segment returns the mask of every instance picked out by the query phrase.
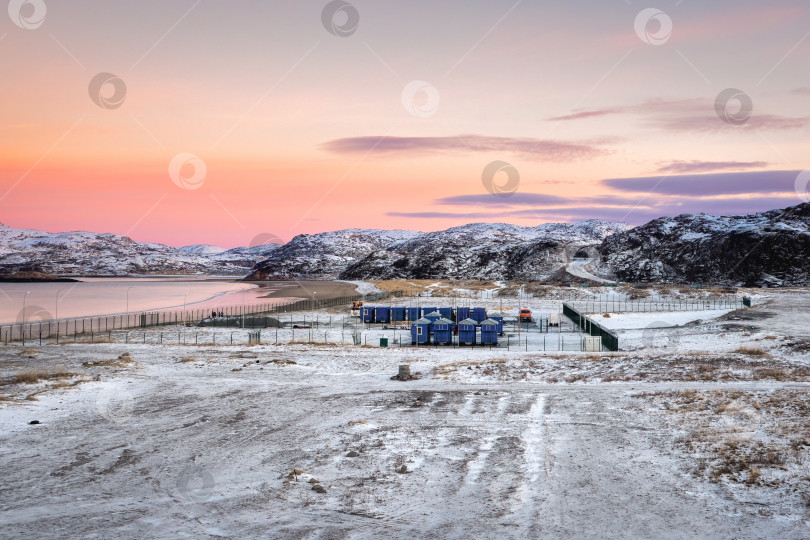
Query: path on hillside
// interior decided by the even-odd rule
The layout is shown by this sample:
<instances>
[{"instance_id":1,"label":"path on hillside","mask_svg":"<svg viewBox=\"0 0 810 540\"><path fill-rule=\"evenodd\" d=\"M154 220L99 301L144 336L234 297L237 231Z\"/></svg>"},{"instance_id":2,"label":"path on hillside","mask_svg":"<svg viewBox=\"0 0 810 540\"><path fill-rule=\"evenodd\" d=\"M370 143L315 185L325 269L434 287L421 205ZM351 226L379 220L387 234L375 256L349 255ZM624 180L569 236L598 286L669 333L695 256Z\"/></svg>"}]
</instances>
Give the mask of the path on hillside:
<instances>
[{"instance_id":1,"label":"path on hillside","mask_svg":"<svg viewBox=\"0 0 810 540\"><path fill-rule=\"evenodd\" d=\"M617 283L616 281L608 280L594 275L588 272L586 268L594 259L575 259L566 265L566 271L572 275L580 278L602 283Z\"/></svg>"}]
</instances>

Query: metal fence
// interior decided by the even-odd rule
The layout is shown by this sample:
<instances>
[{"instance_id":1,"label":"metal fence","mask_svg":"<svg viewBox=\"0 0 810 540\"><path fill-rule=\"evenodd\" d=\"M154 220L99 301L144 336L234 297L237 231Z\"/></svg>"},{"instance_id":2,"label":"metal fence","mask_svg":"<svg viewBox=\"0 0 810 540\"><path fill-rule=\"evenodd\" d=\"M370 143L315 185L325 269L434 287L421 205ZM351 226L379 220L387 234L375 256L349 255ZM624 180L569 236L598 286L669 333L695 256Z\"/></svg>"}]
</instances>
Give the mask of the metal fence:
<instances>
[{"instance_id":1,"label":"metal fence","mask_svg":"<svg viewBox=\"0 0 810 540\"><path fill-rule=\"evenodd\" d=\"M563 314L570 319L582 330L592 336L597 336L601 338L602 348L611 351L619 351L619 345L618 336L617 336L594 321L585 316L567 303L563 303Z\"/></svg>"},{"instance_id":2,"label":"metal fence","mask_svg":"<svg viewBox=\"0 0 810 540\"><path fill-rule=\"evenodd\" d=\"M637 312L659 312L692 311L721 310L728 309L732 310L750 306L750 299L746 298L726 297L710 297L705 299L695 300L683 300L663 298L659 300L643 301L612 300L600 301L570 302L571 306L581 313L614 313Z\"/></svg>"},{"instance_id":3,"label":"metal fence","mask_svg":"<svg viewBox=\"0 0 810 540\"><path fill-rule=\"evenodd\" d=\"M110 335L116 331L178 325L193 326L198 325L223 326L239 328L263 328L272 324L273 315L296 312L309 311L349 304L355 301L377 301L393 297L402 297L403 291L396 291L338 297L321 300L305 299L290 303L274 303L270 302L261 304L228 306L214 308L178 310L173 311L167 310L50 320L25 321L13 324L0 325L0 342L7 344L18 341L39 341L55 339L57 343L62 340L81 335L98 336Z\"/></svg>"}]
</instances>

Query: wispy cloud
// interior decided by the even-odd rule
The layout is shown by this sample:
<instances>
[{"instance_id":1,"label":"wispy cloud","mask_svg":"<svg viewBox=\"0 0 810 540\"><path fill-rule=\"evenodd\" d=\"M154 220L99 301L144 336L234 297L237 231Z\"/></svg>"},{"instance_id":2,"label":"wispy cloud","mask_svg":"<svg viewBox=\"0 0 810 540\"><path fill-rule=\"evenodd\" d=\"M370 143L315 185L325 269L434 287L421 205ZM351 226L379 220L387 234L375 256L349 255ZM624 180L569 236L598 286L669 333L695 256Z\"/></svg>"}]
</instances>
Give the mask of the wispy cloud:
<instances>
[{"instance_id":1,"label":"wispy cloud","mask_svg":"<svg viewBox=\"0 0 810 540\"><path fill-rule=\"evenodd\" d=\"M729 126L717 117L714 101L706 98L694 98L678 100L651 100L640 104L621 107L603 108L573 111L569 114L551 118L552 121L572 121L601 116L623 114L640 116L646 125L668 131L698 131L703 132L710 129L770 130L775 131L800 129L810 125L810 117L790 117L758 112L755 105L754 112L745 124L738 126Z\"/></svg>"},{"instance_id":2,"label":"wispy cloud","mask_svg":"<svg viewBox=\"0 0 810 540\"><path fill-rule=\"evenodd\" d=\"M458 135L437 137L393 137L367 136L336 139L323 144L323 148L331 152L350 154L366 153L373 147L375 154L391 154L414 155L458 153L508 153L533 157L537 159L553 161L570 161L593 158L610 153L604 146L612 141L606 139L594 141L572 142L526 138L517 138L474 135Z\"/></svg>"},{"instance_id":3,"label":"wispy cloud","mask_svg":"<svg viewBox=\"0 0 810 540\"><path fill-rule=\"evenodd\" d=\"M604 179L601 183L617 192L597 195L568 197L541 193L516 193L509 197L495 197L489 194L468 194L433 199L434 206L454 206L460 209L456 212L427 210L415 212L388 212L389 216L419 219L488 220L521 219L564 222L599 219L641 224L663 216L703 213L718 215L740 215L793 206L800 202L795 195L794 184L798 171L756 171L665 176ZM689 162L685 166L738 166L742 164L729 162ZM743 162L742 165L758 166L758 162ZM683 165L677 161L672 166Z\"/></svg>"},{"instance_id":4,"label":"wispy cloud","mask_svg":"<svg viewBox=\"0 0 810 540\"><path fill-rule=\"evenodd\" d=\"M657 171L663 173L690 173L707 172L727 170L737 170L761 168L771 165L767 162L758 161L752 162L744 162L734 161L720 162L694 161L674 161L661 166Z\"/></svg>"},{"instance_id":5,"label":"wispy cloud","mask_svg":"<svg viewBox=\"0 0 810 540\"><path fill-rule=\"evenodd\" d=\"M796 205L799 201L790 197L722 198L706 198L657 196L641 200L629 197L625 198L622 205L600 205L584 198L569 200L574 206L520 207L495 211L451 212L429 211L407 212L387 212L387 216L417 219L449 219L462 222L473 220L496 220L521 219L542 222L572 222L593 219L612 221L620 221L635 225L643 224L661 217L672 217L684 214L741 215Z\"/></svg>"},{"instance_id":6,"label":"wispy cloud","mask_svg":"<svg viewBox=\"0 0 810 540\"><path fill-rule=\"evenodd\" d=\"M549 121L560 121L577 120L623 113L626 109L618 108L609 108L607 109L597 109L591 110L577 109L568 114L560 116L548 118Z\"/></svg>"},{"instance_id":7,"label":"wispy cloud","mask_svg":"<svg viewBox=\"0 0 810 540\"><path fill-rule=\"evenodd\" d=\"M654 177L617 178L602 180L602 184L613 189L625 192L646 193L698 197L726 195L756 195L776 193L793 193L795 189L795 180L800 171L757 171L753 172L718 173L685 175L665 177L658 176Z\"/></svg>"},{"instance_id":8,"label":"wispy cloud","mask_svg":"<svg viewBox=\"0 0 810 540\"><path fill-rule=\"evenodd\" d=\"M535 207L541 207L577 204L592 204L616 205L620 206L631 204L625 196L601 195L586 197L565 197L536 193L516 193L508 197L497 197L490 194L482 193L446 197L437 199L432 202L437 205L486 207L487 208L520 207L530 206Z\"/></svg>"},{"instance_id":9,"label":"wispy cloud","mask_svg":"<svg viewBox=\"0 0 810 540\"><path fill-rule=\"evenodd\" d=\"M490 194L485 194L471 194L446 197L434 200L434 204L443 205L451 205L462 206L467 205L491 207L507 207L525 205L558 205L570 203L571 198L535 193L516 193L508 197L495 197Z\"/></svg>"}]
</instances>

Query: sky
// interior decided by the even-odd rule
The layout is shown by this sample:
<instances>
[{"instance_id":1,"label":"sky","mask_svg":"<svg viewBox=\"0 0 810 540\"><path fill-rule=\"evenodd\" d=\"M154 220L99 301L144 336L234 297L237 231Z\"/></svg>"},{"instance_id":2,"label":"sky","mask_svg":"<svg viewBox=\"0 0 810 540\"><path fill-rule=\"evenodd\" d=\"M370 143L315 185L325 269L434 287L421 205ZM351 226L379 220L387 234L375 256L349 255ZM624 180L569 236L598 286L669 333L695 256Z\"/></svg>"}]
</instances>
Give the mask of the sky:
<instances>
[{"instance_id":1,"label":"sky","mask_svg":"<svg viewBox=\"0 0 810 540\"><path fill-rule=\"evenodd\" d=\"M7 226L57 231L84 230L124 234L136 240L174 245L205 244L233 247L345 228L437 230L473 222L505 222L521 225L601 219L641 224L657 217L688 213L741 214L795 205L808 200L810 121L810 6L795 1L687 0L641 3L636 0L509 1L500 0L388 1L160 0L11 0L0 20L0 220Z\"/></svg>"}]
</instances>

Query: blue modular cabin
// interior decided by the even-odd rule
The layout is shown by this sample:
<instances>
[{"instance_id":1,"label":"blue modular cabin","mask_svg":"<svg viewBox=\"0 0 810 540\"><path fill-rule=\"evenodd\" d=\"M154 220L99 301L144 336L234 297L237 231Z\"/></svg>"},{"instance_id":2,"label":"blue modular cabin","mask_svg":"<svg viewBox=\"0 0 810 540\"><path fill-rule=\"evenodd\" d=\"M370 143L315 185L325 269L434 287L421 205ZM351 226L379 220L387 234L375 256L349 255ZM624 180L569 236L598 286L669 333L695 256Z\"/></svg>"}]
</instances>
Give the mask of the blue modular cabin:
<instances>
[{"instance_id":1,"label":"blue modular cabin","mask_svg":"<svg viewBox=\"0 0 810 540\"><path fill-rule=\"evenodd\" d=\"M375 308L371 306L364 306L362 309L362 321L365 323L371 323L375 322Z\"/></svg>"},{"instance_id":2,"label":"blue modular cabin","mask_svg":"<svg viewBox=\"0 0 810 540\"><path fill-rule=\"evenodd\" d=\"M401 322L406 320L406 307L391 307L391 321L395 323L397 322Z\"/></svg>"},{"instance_id":3,"label":"blue modular cabin","mask_svg":"<svg viewBox=\"0 0 810 540\"><path fill-rule=\"evenodd\" d=\"M489 314L489 319L491 319L497 322L498 324L498 333L499 335L503 335L503 325L504 317L502 314L496 313L493 313Z\"/></svg>"},{"instance_id":4,"label":"blue modular cabin","mask_svg":"<svg viewBox=\"0 0 810 540\"><path fill-rule=\"evenodd\" d=\"M498 324L495 320L487 319L480 323L481 331L481 345L497 345L498 341Z\"/></svg>"},{"instance_id":5,"label":"blue modular cabin","mask_svg":"<svg viewBox=\"0 0 810 540\"><path fill-rule=\"evenodd\" d=\"M438 309L442 317L449 320L453 321L453 309L449 307L443 307Z\"/></svg>"},{"instance_id":6,"label":"blue modular cabin","mask_svg":"<svg viewBox=\"0 0 810 540\"><path fill-rule=\"evenodd\" d=\"M430 331L431 321L424 318L416 319L411 326L411 339L413 344L425 344L430 342Z\"/></svg>"},{"instance_id":7,"label":"blue modular cabin","mask_svg":"<svg viewBox=\"0 0 810 540\"><path fill-rule=\"evenodd\" d=\"M386 323L390 322L390 317L391 307L375 307L375 321L378 323Z\"/></svg>"},{"instance_id":8,"label":"blue modular cabin","mask_svg":"<svg viewBox=\"0 0 810 540\"><path fill-rule=\"evenodd\" d=\"M423 307L421 312L422 316L422 317L426 317L427 315L440 310L439 309L438 307Z\"/></svg>"},{"instance_id":9,"label":"blue modular cabin","mask_svg":"<svg viewBox=\"0 0 810 540\"><path fill-rule=\"evenodd\" d=\"M471 318L475 320L480 323L487 319L486 309L481 307L473 307L472 310Z\"/></svg>"},{"instance_id":10,"label":"blue modular cabin","mask_svg":"<svg viewBox=\"0 0 810 540\"><path fill-rule=\"evenodd\" d=\"M457 319L459 321L461 321L470 318L471 309L468 307L459 307L456 309Z\"/></svg>"},{"instance_id":11,"label":"blue modular cabin","mask_svg":"<svg viewBox=\"0 0 810 540\"><path fill-rule=\"evenodd\" d=\"M442 318L440 312L436 311L425 313L424 318L429 320L432 323L441 318Z\"/></svg>"},{"instance_id":12,"label":"blue modular cabin","mask_svg":"<svg viewBox=\"0 0 810 540\"><path fill-rule=\"evenodd\" d=\"M408 307L407 310L407 320L411 321L415 321L419 319L421 315L420 310L420 308L416 307Z\"/></svg>"},{"instance_id":13,"label":"blue modular cabin","mask_svg":"<svg viewBox=\"0 0 810 540\"><path fill-rule=\"evenodd\" d=\"M476 340L477 322L468 318L458 322L459 333L458 331L459 339L459 344L474 345L476 344Z\"/></svg>"},{"instance_id":14,"label":"blue modular cabin","mask_svg":"<svg viewBox=\"0 0 810 540\"><path fill-rule=\"evenodd\" d=\"M450 320L445 318L441 318L433 322L433 336L434 343L441 344L452 344L453 340L453 322Z\"/></svg>"}]
</instances>

